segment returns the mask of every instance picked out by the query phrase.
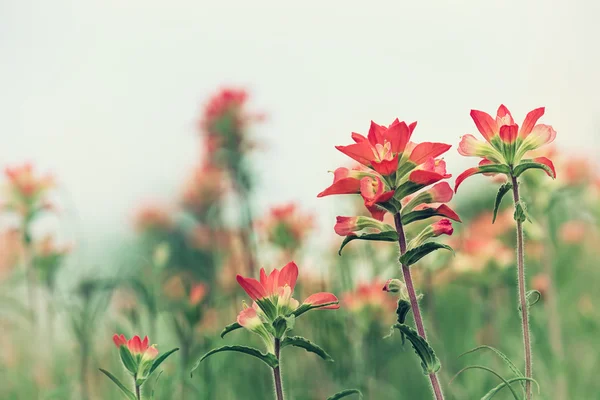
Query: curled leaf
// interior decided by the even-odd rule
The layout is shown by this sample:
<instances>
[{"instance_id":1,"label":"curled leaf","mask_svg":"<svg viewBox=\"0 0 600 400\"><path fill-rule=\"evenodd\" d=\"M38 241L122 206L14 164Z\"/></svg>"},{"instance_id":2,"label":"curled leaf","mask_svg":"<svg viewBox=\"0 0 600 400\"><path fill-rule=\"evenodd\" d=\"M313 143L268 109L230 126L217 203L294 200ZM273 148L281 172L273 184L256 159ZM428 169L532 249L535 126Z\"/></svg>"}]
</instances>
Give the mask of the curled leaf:
<instances>
[{"instance_id":1,"label":"curled leaf","mask_svg":"<svg viewBox=\"0 0 600 400\"><path fill-rule=\"evenodd\" d=\"M224 328L220 334L221 338L224 338L224 336L233 331L239 329L243 327L238 323L236 322L233 323L228 325Z\"/></svg>"},{"instance_id":2,"label":"curled leaf","mask_svg":"<svg viewBox=\"0 0 600 400\"><path fill-rule=\"evenodd\" d=\"M410 341L414 350L421 360L421 364L424 374L428 375L437 372L441 368L441 364L434 351L425 339L420 336L416 331L407 325L403 324L396 324L392 327L399 329L402 334Z\"/></svg>"}]
</instances>

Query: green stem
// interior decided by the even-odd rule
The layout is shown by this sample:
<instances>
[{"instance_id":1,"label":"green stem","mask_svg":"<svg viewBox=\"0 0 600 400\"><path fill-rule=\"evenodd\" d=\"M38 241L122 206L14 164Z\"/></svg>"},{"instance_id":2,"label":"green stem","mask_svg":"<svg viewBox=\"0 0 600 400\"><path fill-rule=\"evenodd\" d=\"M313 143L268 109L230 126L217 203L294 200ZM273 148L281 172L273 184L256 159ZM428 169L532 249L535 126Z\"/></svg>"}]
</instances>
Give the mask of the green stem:
<instances>
[{"instance_id":1,"label":"green stem","mask_svg":"<svg viewBox=\"0 0 600 400\"><path fill-rule=\"evenodd\" d=\"M136 399L139 400L141 400L141 386L137 384L137 374L134 374L133 381L134 379L135 391Z\"/></svg>"},{"instance_id":2,"label":"green stem","mask_svg":"<svg viewBox=\"0 0 600 400\"><path fill-rule=\"evenodd\" d=\"M521 310L521 314L523 338L523 342L525 357L525 376L532 379L532 361L531 348L528 306L526 296L526 285L524 265L524 245L523 228L521 219L517 218L516 224L517 228L517 265L519 302ZM516 177L511 176L513 188L513 200L516 208L520 201L518 181ZM531 380L526 380L526 398L530 400L532 396L532 391Z\"/></svg>"},{"instance_id":3,"label":"green stem","mask_svg":"<svg viewBox=\"0 0 600 400\"><path fill-rule=\"evenodd\" d=\"M273 369L274 380L275 384L276 396L277 400L284 400L283 388L282 383L280 368L280 363L275 369ZM275 354L278 361L280 360L280 339L276 338L274 342Z\"/></svg>"},{"instance_id":4,"label":"green stem","mask_svg":"<svg viewBox=\"0 0 600 400\"><path fill-rule=\"evenodd\" d=\"M402 264L401 267L404 279L409 296L415 322L418 334L424 339L426 339L426 335L420 310L410 270L408 266ZM394 217L397 232L400 251L401 255L405 254L406 250L406 239L400 213L396 213ZM444 398L440 383L436 373L432 373L428 375L430 380L435 400L443 400Z\"/></svg>"}]
</instances>

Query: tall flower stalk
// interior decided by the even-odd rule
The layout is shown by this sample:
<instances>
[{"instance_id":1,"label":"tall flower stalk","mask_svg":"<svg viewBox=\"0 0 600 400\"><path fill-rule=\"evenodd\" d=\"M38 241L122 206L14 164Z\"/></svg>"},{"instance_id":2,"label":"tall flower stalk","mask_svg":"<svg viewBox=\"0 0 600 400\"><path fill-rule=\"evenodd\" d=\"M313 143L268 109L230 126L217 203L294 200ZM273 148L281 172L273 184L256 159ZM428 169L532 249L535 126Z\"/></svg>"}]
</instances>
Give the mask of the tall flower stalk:
<instances>
[{"instance_id":1,"label":"tall flower stalk","mask_svg":"<svg viewBox=\"0 0 600 400\"><path fill-rule=\"evenodd\" d=\"M481 142L471 135L463 135L459 147L459 154L466 156L473 156L483 158L478 167L467 169L457 178L455 190L467 177L477 174L505 174L509 181L502 185L498 193L494 207L494 219L503 196L512 190L513 195L517 236L517 264L518 298L522 326L525 370L525 388L527 400L532 398L532 387L531 383L533 379L531 337L530 331L524 257L524 247L523 224L528 218L526 208L520 197L518 177L528 169L540 169L546 172L550 177L555 178L556 174L553 163L547 157L539 157L531 159L524 158L527 153L553 141L556 135L555 131L551 126L537 123L538 119L545 113L544 107L535 109L528 113L521 127L515 124L510 111L502 104L498 109L495 119L485 112L472 110L471 115L479 131L487 141Z\"/></svg>"},{"instance_id":2,"label":"tall flower stalk","mask_svg":"<svg viewBox=\"0 0 600 400\"><path fill-rule=\"evenodd\" d=\"M418 333L423 339L427 339L417 295L414 286L411 274L410 268L406 265L402 263L401 268L404 280L409 297L410 303ZM395 224L398 235L398 242L401 256L406 255L406 239L400 213L396 213L394 217ZM439 380L436 373L429 373L428 375L436 399L439 400L444 399L444 397Z\"/></svg>"},{"instance_id":3,"label":"tall flower stalk","mask_svg":"<svg viewBox=\"0 0 600 400\"><path fill-rule=\"evenodd\" d=\"M404 280L406 299L399 299L397 312L398 322L392 327L399 329L402 335L410 341L420 357L424 374L428 376L435 400L444 399L437 373L441 365L434 352L427 342L423 320L410 268L423 257L436 250L450 247L437 242L430 242L429 239L445 234L452 234L453 230L450 219L461 222L459 216L444 203L452 200L453 192L448 183L441 181L450 177L443 159L437 158L452 146L442 143L425 142L417 144L410 141L416 122L409 125L396 119L387 127L372 122L367 137L357 133L351 134L355 144L335 147L362 165L352 169L342 168L335 170L333 184L320 193L318 197L341 194L360 194L371 217L361 216L352 217L338 216L334 230L341 236L345 236L339 252L350 242L357 239L379 241L396 242L400 249L400 267ZM405 226L417 221L425 220L433 217L446 217L426 227L409 241L405 232ZM404 323L408 310L413 310L416 331ZM389 213L393 216L395 227L384 222L384 216ZM386 286L384 290L398 292Z\"/></svg>"}]
</instances>

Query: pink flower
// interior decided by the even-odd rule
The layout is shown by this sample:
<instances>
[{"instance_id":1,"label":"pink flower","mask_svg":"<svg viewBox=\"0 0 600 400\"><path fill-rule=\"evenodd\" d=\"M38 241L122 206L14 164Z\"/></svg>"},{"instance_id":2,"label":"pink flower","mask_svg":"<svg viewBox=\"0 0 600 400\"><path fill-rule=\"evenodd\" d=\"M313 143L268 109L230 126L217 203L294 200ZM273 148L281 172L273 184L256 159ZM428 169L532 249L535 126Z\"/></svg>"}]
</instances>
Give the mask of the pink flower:
<instances>
[{"instance_id":1,"label":"pink flower","mask_svg":"<svg viewBox=\"0 0 600 400\"><path fill-rule=\"evenodd\" d=\"M264 324L254 308L249 307L244 309L238 314L237 321L241 326L250 330L255 330Z\"/></svg>"},{"instance_id":2,"label":"pink flower","mask_svg":"<svg viewBox=\"0 0 600 400\"><path fill-rule=\"evenodd\" d=\"M313 215L301 212L294 202L271 208L269 214L258 223L260 230L265 233L270 242L284 250L293 252L301 247L310 230L313 228Z\"/></svg>"}]
</instances>

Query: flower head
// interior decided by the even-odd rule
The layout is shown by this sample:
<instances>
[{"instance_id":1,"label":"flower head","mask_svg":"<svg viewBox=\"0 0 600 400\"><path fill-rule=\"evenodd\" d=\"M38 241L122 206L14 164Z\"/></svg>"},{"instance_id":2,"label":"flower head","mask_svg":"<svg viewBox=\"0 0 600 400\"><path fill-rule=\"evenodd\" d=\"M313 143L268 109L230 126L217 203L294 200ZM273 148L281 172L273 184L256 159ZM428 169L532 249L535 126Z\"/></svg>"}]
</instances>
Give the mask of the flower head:
<instances>
[{"instance_id":1,"label":"flower head","mask_svg":"<svg viewBox=\"0 0 600 400\"><path fill-rule=\"evenodd\" d=\"M479 140L469 134L462 137L458 149L459 153L464 156L481 157L482 161L478 167L470 168L465 171L457 178L455 191L464 179L475 174L484 173L496 173L513 174L517 176L524 171L531 168L543 169L552 178L556 178L556 172L552 163L548 158L540 157L529 159L523 158L530 152L552 142L556 136L556 132L551 126L536 123L546 110L542 107L535 109L527 114L521 127L516 125L510 111L502 104L498 109L495 118L482 111L472 110L471 116L478 130L484 138L485 142Z\"/></svg>"},{"instance_id":2,"label":"flower head","mask_svg":"<svg viewBox=\"0 0 600 400\"><path fill-rule=\"evenodd\" d=\"M274 269L268 276L263 267L260 271L260 281L252 278L246 278L238 275L237 280L240 285L257 305L257 307L267 320L273 321L279 315L288 315L302 307L308 310L314 308L338 308L337 299L333 294L329 293L318 294L310 296L301 304L292 297L298 274L298 267L294 262L290 262L280 270Z\"/></svg>"},{"instance_id":3,"label":"flower head","mask_svg":"<svg viewBox=\"0 0 600 400\"><path fill-rule=\"evenodd\" d=\"M5 190L7 199L4 206L17 212L23 216L28 218L36 212L45 208L51 208L46 198L48 191L55 186L54 179L49 175L45 175L41 176L35 173L32 163L24 164L5 168L5 175L7 182Z\"/></svg>"},{"instance_id":4,"label":"flower head","mask_svg":"<svg viewBox=\"0 0 600 400\"><path fill-rule=\"evenodd\" d=\"M272 208L267 216L259 224L260 229L265 233L269 241L283 250L293 252L300 248L308 233L313 226L313 216L302 212L298 208L293 202L288 204Z\"/></svg>"}]
</instances>

